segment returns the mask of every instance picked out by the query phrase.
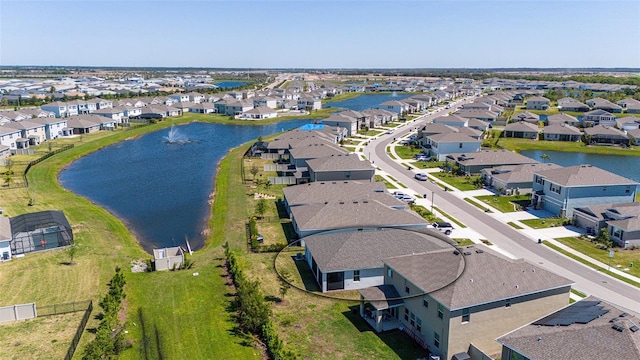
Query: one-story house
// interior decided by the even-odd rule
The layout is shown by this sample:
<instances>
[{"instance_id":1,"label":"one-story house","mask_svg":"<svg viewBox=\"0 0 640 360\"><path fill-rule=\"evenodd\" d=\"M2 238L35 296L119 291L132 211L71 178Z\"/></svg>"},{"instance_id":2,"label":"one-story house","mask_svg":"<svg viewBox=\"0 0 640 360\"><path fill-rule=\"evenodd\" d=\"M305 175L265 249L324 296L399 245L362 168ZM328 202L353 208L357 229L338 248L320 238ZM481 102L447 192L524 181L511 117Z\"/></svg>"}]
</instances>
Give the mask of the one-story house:
<instances>
[{"instance_id":1,"label":"one-story house","mask_svg":"<svg viewBox=\"0 0 640 360\"><path fill-rule=\"evenodd\" d=\"M602 144L609 145L629 145L629 138L624 132L613 127L602 125L596 125L596 126L584 129L584 133L587 140L589 144L594 144L598 145Z\"/></svg>"},{"instance_id":2,"label":"one-story house","mask_svg":"<svg viewBox=\"0 0 640 360\"><path fill-rule=\"evenodd\" d=\"M542 129L543 135L544 140L551 141L567 141L576 142L581 140L582 136L582 131L575 127L568 124L563 123L561 124L554 124L546 126Z\"/></svg>"},{"instance_id":3,"label":"one-story house","mask_svg":"<svg viewBox=\"0 0 640 360\"><path fill-rule=\"evenodd\" d=\"M516 138L520 138L537 140L538 136L539 129L537 123L533 124L529 122L521 121L517 121L519 122L510 123L505 126L503 133L503 137Z\"/></svg>"},{"instance_id":4,"label":"one-story house","mask_svg":"<svg viewBox=\"0 0 640 360\"><path fill-rule=\"evenodd\" d=\"M329 231L308 236L302 239L305 245L305 258L322 292L334 290L352 290L382 285L384 277L382 259L389 257L418 253L449 248L453 249L453 242L439 232L429 229L418 231L412 231L401 229L393 229L381 228L379 229L341 231L337 232Z\"/></svg>"},{"instance_id":5,"label":"one-story house","mask_svg":"<svg viewBox=\"0 0 640 360\"><path fill-rule=\"evenodd\" d=\"M535 163L531 164L512 165L481 169L481 177L484 183L501 193L510 195L518 192L521 194L531 192L533 180L533 173L540 170L560 168L560 166L552 163Z\"/></svg>"},{"instance_id":6,"label":"one-story house","mask_svg":"<svg viewBox=\"0 0 640 360\"><path fill-rule=\"evenodd\" d=\"M460 168L459 169L460 173L468 175L479 174L481 169L507 165L534 164L539 162L537 161L512 151L506 150L481 150L481 151L466 153L456 153L448 155L445 160L449 166L454 165Z\"/></svg>"}]
</instances>

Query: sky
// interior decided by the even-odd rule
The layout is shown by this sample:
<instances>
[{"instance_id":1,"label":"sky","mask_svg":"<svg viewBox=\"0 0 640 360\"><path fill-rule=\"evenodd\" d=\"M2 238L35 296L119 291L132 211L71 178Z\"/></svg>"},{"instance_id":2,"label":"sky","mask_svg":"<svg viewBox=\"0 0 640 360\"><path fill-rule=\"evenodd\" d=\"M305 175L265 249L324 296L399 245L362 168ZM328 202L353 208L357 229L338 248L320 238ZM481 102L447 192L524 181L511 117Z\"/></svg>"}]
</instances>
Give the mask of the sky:
<instances>
[{"instance_id":1,"label":"sky","mask_svg":"<svg viewBox=\"0 0 640 360\"><path fill-rule=\"evenodd\" d=\"M412 1L295 1L228 1L140 0L117 1L98 0L62 1L0 0L0 65L163 67L264 68L547 68L623 67L640 69L640 0L608 1L563 0L559 1L484 0Z\"/></svg>"}]
</instances>

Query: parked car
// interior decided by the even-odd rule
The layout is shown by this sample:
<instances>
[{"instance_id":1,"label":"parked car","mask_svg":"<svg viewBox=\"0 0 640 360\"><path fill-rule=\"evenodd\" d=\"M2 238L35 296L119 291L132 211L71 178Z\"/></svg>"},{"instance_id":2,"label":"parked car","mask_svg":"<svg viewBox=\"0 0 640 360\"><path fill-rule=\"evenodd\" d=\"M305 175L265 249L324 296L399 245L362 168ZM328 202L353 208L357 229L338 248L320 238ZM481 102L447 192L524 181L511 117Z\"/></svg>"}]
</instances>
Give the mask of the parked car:
<instances>
[{"instance_id":1,"label":"parked car","mask_svg":"<svg viewBox=\"0 0 640 360\"><path fill-rule=\"evenodd\" d=\"M386 131L386 134L393 134L393 130L390 129Z\"/></svg>"},{"instance_id":2,"label":"parked car","mask_svg":"<svg viewBox=\"0 0 640 360\"><path fill-rule=\"evenodd\" d=\"M396 196L396 198L405 202L410 203L415 202L415 198L413 196L406 194L405 194L401 196Z\"/></svg>"},{"instance_id":3,"label":"parked car","mask_svg":"<svg viewBox=\"0 0 640 360\"><path fill-rule=\"evenodd\" d=\"M446 235L450 235L452 232L453 228L451 224L447 222L434 222L430 227L438 230L442 232Z\"/></svg>"},{"instance_id":4,"label":"parked car","mask_svg":"<svg viewBox=\"0 0 640 360\"><path fill-rule=\"evenodd\" d=\"M428 178L426 174L424 173L416 173L415 175L415 179L422 181L427 181Z\"/></svg>"}]
</instances>

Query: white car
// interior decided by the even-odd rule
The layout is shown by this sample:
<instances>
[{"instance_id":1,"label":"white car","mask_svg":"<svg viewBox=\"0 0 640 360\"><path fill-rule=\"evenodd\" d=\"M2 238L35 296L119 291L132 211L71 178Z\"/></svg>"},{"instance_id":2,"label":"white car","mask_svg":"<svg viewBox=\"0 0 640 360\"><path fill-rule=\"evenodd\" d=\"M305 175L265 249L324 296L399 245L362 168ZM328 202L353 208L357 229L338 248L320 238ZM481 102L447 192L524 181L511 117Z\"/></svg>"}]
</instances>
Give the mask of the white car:
<instances>
[{"instance_id":1,"label":"white car","mask_svg":"<svg viewBox=\"0 0 640 360\"><path fill-rule=\"evenodd\" d=\"M389 129L391 130L387 130L386 133L387 134L393 134L393 130Z\"/></svg>"}]
</instances>

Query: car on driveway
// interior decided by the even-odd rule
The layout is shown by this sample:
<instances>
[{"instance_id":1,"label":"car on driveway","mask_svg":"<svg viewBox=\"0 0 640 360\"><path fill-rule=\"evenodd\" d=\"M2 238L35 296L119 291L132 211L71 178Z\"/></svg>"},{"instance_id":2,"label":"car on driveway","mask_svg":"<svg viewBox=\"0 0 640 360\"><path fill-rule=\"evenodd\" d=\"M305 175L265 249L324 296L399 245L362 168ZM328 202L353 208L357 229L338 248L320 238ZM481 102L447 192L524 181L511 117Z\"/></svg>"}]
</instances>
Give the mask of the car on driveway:
<instances>
[{"instance_id":1,"label":"car on driveway","mask_svg":"<svg viewBox=\"0 0 640 360\"><path fill-rule=\"evenodd\" d=\"M415 179L422 181L427 181L428 178L426 174L424 173L416 173L415 175Z\"/></svg>"}]
</instances>

